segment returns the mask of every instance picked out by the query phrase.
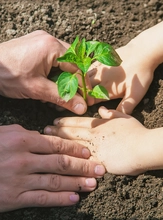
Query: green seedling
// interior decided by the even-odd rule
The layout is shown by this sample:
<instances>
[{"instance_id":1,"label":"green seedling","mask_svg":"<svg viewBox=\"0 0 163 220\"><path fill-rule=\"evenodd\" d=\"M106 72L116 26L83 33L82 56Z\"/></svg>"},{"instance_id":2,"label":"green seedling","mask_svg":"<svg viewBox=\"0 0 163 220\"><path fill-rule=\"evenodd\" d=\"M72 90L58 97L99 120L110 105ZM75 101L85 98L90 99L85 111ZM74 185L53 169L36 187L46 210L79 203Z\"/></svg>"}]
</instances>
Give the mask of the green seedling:
<instances>
[{"instance_id":1,"label":"green seedling","mask_svg":"<svg viewBox=\"0 0 163 220\"><path fill-rule=\"evenodd\" d=\"M77 65L80 70L80 72L72 74L73 73L67 72L62 72L59 76L56 83L57 83L59 96L67 102L68 101L73 98L79 88L82 91L84 100L86 100L87 95L91 96L95 98L104 99L109 99L109 95L107 91L103 86L99 85L97 85L91 90L87 88L85 80L86 75L92 63L97 60L98 61L103 64L110 66L119 66L122 61L119 56L113 48L109 44L101 42L95 41L86 41L84 37L80 42L78 35L76 38L64 55L56 59L60 62L69 62ZM80 74L82 79L82 86L79 86L77 75L78 74Z\"/></svg>"}]
</instances>

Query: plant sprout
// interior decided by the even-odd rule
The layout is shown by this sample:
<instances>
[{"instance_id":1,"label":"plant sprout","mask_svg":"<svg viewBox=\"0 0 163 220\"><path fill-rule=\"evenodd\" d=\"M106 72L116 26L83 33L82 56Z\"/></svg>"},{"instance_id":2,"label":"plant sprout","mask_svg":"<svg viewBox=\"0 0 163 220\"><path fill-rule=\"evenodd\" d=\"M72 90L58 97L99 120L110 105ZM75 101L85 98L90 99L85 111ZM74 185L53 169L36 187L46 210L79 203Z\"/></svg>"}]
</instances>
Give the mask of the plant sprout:
<instances>
[{"instance_id":1,"label":"plant sprout","mask_svg":"<svg viewBox=\"0 0 163 220\"><path fill-rule=\"evenodd\" d=\"M86 87L85 77L92 63L97 60L97 61L108 66L116 66L120 65L122 61L119 56L113 48L109 44L101 42L95 41L86 41L84 37L80 42L78 35L76 38L64 55L56 59L60 62L69 62L77 65L77 66L80 70L80 72L72 74L73 73L67 72L62 72L59 76L57 80L58 92L60 97L64 99L66 102L73 98L79 88L82 91L84 100L86 100L87 95L94 97L94 98L105 99L109 100L109 96L107 91L103 86L99 85L97 85L91 90ZM83 87L79 86L78 81L77 74L80 74L82 78L82 86Z\"/></svg>"}]
</instances>

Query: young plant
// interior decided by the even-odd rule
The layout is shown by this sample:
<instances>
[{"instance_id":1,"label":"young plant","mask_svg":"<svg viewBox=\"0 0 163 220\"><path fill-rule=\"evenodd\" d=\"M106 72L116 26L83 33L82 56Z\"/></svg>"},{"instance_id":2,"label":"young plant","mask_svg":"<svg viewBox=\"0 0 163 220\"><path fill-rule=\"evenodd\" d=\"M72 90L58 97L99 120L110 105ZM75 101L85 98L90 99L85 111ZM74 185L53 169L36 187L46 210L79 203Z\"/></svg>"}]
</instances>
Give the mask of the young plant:
<instances>
[{"instance_id":1,"label":"young plant","mask_svg":"<svg viewBox=\"0 0 163 220\"><path fill-rule=\"evenodd\" d=\"M87 95L91 96L95 98L104 99L109 99L109 96L107 91L104 87L100 85L96 85L92 90L89 90L86 86L85 77L87 73L89 68L93 62L97 60L99 62L109 66L119 66L122 61L119 56L113 48L109 44L101 42L95 41L86 41L84 37L80 42L78 35L76 38L64 55L56 59L60 62L68 62L76 64L80 70L80 73L75 73L73 74L69 72L64 72L60 74L57 80L57 84L58 88L59 96L65 100L66 102L73 98L73 97L76 93L78 89L82 90L84 100L85 99L86 100ZM82 87L79 86L78 81L76 74L80 74L82 78Z\"/></svg>"}]
</instances>

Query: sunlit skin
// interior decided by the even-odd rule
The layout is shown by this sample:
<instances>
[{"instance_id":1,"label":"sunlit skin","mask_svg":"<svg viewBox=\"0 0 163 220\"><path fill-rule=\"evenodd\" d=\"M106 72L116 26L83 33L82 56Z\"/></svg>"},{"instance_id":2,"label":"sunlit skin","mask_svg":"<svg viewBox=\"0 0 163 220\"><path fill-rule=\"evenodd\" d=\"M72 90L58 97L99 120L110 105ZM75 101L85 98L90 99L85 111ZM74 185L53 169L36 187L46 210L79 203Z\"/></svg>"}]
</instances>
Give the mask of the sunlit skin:
<instances>
[{"instance_id":1,"label":"sunlit skin","mask_svg":"<svg viewBox=\"0 0 163 220\"><path fill-rule=\"evenodd\" d=\"M95 68L89 72L90 80L93 87L98 84L104 86L108 91L110 99L123 98L117 108L118 111L122 111L124 113L131 114L133 110L143 97L147 91L153 79L154 70L156 69L159 64L163 62L163 40L163 21L152 28L148 29L141 33L135 38L131 40L128 44L116 50L119 55L123 61L119 67L109 67L99 63L100 62L95 62L90 69ZM94 99L94 104L103 100Z\"/></svg>"},{"instance_id":2,"label":"sunlit skin","mask_svg":"<svg viewBox=\"0 0 163 220\"><path fill-rule=\"evenodd\" d=\"M84 118L79 117L59 118L54 121L54 126L49 126L45 128L45 133L64 138L69 139L86 146L90 149L92 155L91 159L97 161L97 160L103 163L106 168L107 172L115 174L136 175L144 172L148 170L157 169L163 169L163 153L162 142L163 128L154 129L150 130L144 127L141 123L131 116L120 112L115 110L108 110L102 106L99 110L99 114L101 115L102 119L84 117Z\"/></svg>"},{"instance_id":3,"label":"sunlit skin","mask_svg":"<svg viewBox=\"0 0 163 220\"><path fill-rule=\"evenodd\" d=\"M90 80L93 87L97 84L103 85L108 90L111 99L122 98L122 100L116 110L108 110L103 107L99 108L99 114L101 115L102 119L76 117L72 118L63 118L54 120L54 126L47 126L44 131L45 133L76 141L86 146L91 150L92 158L94 160L98 160L104 164L108 172L116 174L137 175L148 170L159 169L163 169L163 146L162 142L163 128L152 129L150 130L146 128L134 118L123 113L130 114L138 103L143 97L149 87L150 83L152 82L154 71L159 64L163 62L163 21L157 25L151 28L146 30L140 34L125 46L117 49L117 51L123 61L120 67L108 67L102 64L94 63L94 70L89 72ZM102 101L97 99L96 99L95 103Z\"/></svg>"},{"instance_id":4,"label":"sunlit skin","mask_svg":"<svg viewBox=\"0 0 163 220\"><path fill-rule=\"evenodd\" d=\"M76 204L79 200L79 196L78 191L93 191L96 187L96 178L102 177L105 173L105 169L100 162L95 162L88 160L90 153L88 149L74 142L50 136L40 134L36 131L30 131L25 129L18 125L8 125L6 126L0 126L0 212L4 212L21 208L30 207L67 206ZM48 79L48 75L52 67L58 67L63 71L68 71L77 72L77 67L71 64L61 63L56 62L56 58L64 53L69 45L55 38L44 31L36 31L29 34L0 44L0 94L7 97L20 99L29 98L53 103L68 109L73 112L80 115L86 111L87 107L86 103L80 95L76 94L74 98L69 102L65 102L61 100L57 92L57 88L55 83Z\"/></svg>"}]
</instances>

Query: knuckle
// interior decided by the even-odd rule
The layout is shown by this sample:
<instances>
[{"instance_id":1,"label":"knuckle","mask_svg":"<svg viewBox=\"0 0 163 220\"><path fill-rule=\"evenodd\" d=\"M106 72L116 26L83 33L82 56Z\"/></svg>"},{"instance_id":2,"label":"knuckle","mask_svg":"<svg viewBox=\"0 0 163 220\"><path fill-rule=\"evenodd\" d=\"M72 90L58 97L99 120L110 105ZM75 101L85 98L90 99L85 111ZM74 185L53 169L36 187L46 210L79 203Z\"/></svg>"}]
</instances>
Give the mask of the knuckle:
<instances>
[{"instance_id":1,"label":"knuckle","mask_svg":"<svg viewBox=\"0 0 163 220\"><path fill-rule=\"evenodd\" d=\"M64 204L65 199L63 198L63 194L59 193L57 195L57 206L63 206Z\"/></svg>"},{"instance_id":2,"label":"knuckle","mask_svg":"<svg viewBox=\"0 0 163 220\"><path fill-rule=\"evenodd\" d=\"M59 153L57 154L62 153L63 149L62 148L62 141L60 137L50 136L49 137L49 145L51 150L51 154L52 153L54 154Z\"/></svg>"},{"instance_id":3,"label":"knuckle","mask_svg":"<svg viewBox=\"0 0 163 220\"><path fill-rule=\"evenodd\" d=\"M88 162L86 161L85 161L82 167L83 174L86 175L86 176L90 174L90 167Z\"/></svg>"},{"instance_id":4,"label":"knuckle","mask_svg":"<svg viewBox=\"0 0 163 220\"><path fill-rule=\"evenodd\" d=\"M58 175L51 175L49 179L49 181L48 188L52 191L58 191L60 187L61 183L61 177Z\"/></svg>"},{"instance_id":5,"label":"knuckle","mask_svg":"<svg viewBox=\"0 0 163 220\"><path fill-rule=\"evenodd\" d=\"M69 157L64 155L58 155L57 159L58 167L59 171L64 172L68 170L69 170L70 166L71 166L71 162Z\"/></svg>"},{"instance_id":6,"label":"knuckle","mask_svg":"<svg viewBox=\"0 0 163 220\"><path fill-rule=\"evenodd\" d=\"M46 193L42 193L40 194L39 194L36 200L36 204L39 206L46 206L47 205L48 197Z\"/></svg>"},{"instance_id":7,"label":"knuckle","mask_svg":"<svg viewBox=\"0 0 163 220\"><path fill-rule=\"evenodd\" d=\"M66 103L62 98L58 97L56 99L56 104L60 106L64 106L65 102Z\"/></svg>"},{"instance_id":8,"label":"knuckle","mask_svg":"<svg viewBox=\"0 0 163 220\"><path fill-rule=\"evenodd\" d=\"M51 48L54 44L58 44L58 40L56 38L44 31L41 31L40 33L41 37L39 39L38 44L40 45L40 49L43 48L44 48L44 50L48 48Z\"/></svg>"}]
</instances>

